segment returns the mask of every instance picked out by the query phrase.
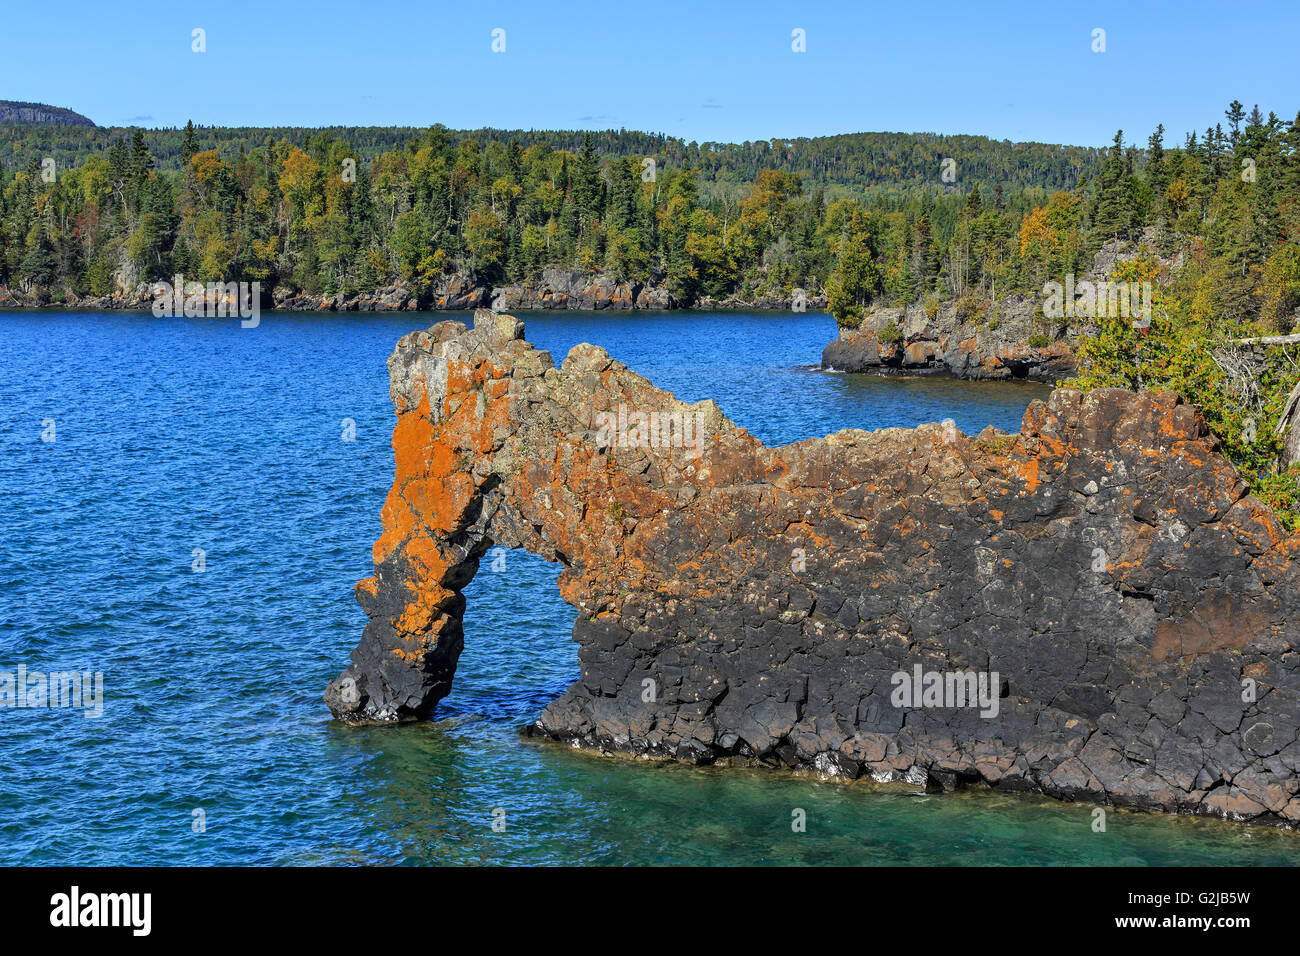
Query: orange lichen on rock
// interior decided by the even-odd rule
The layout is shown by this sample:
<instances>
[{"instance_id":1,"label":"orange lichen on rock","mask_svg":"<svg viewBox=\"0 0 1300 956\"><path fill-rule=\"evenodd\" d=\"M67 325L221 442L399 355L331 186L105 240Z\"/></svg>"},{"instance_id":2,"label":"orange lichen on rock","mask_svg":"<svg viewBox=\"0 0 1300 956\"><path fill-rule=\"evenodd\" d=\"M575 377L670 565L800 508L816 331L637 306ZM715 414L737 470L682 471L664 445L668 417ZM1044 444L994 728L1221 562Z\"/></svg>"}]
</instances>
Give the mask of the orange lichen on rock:
<instances>
[{"instance_id":1,"label":"orange lichen on rock","mask_svg":"<svg viewBox=\"0 0 1300 956\"><path fill-rule=\"evenodd\" d=\"M1300 617L1300 545L1249 492L1199 415L1170 394L1059 390L1026 410L1019 435L986 430L975 440L943 426L858 431L768 449L709 402L683 404L591 345L574 346L560 367L526 342L517 319L480 310L471 329L450 321L403 337L389 361L396 473L374 549L375 573L355 588L369 622L349 666L325 693L332 712L350 722L423 718L449 691L463 641L464 587L493 545L526 549L561 565L559 593L574 609L581 678L540 715L532 731L587 747L705 762L723 757L948 786L961 780L1109 803L1299 822L1300 795L1300 664L1294 651ZM994 673L999 691L992 716L954 706L900 708L890 702L895 677L915 669ZM690 423L699 445L654 429L664 420ZM1261 688L1248 703L1241 694L1246 675Z\"/></svg>"}]
</instances>

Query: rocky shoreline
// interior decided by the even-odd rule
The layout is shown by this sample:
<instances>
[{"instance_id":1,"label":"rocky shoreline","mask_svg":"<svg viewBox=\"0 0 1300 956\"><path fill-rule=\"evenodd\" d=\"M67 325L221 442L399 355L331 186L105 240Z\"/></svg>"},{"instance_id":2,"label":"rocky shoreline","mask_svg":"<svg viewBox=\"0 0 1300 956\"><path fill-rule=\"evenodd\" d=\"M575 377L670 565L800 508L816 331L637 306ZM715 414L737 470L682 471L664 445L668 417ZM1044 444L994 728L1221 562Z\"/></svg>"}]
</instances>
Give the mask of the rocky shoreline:
<instances>
[{"instance_id":1,"label":"rocky shoreline","mask_svg":"<svg viewBox=\"0 0 1300 956\"><path fill-rule=\"evenodd\" d=\"M877 307L869 309L858 328L845 328L822 350L821 367L838 372L892 374L941 374L969 380L1026 380L1053 385L1073 377L1077 372L1076 347L1081 338L1097 333L1097 325L1090 318L1050 321L1043 314L1044 296L1019 294L992 298L970 293L944 302L917 302L904 307ZM1082 280L1103 284L1111 275L1117 263L1133 256L1140 246L1155 244L1155 233L1149 230L1138 243L1112 241L1099 250ZM1171 271L1181 267L1180 259L1161 260Z\"/></svg>"},{"instance_id":2,"label":"rocky shoreline","mask_svg":"<svg viewBox=\"0 0 1300 956\"><path fill-rule=\"evenodd\" d=\"M495 287L462 274L448 274L421 292L399 283L367 293L309 295L281 286L263 294L262 308L288 311L317 312L471 311L482 308L504 311L578 310L583 311L675 310L793 310L795 297L800 300L800 311L825 309L825 296L797 289L789 296L775 293L717 299L705 296L689 303L680 302L661 284L630 281L602 273L546 268L536 281ZM50 308L149 311L155 299L149 283L122 284L112 295L55 297L48 290L37 289L22 293L0 286L0 309L35 309Z\"/></svg>"},{"instance_id":3,"label":"rocky shoreline","mask_svg":"<svg viewBox=\"0 0 1300 956\"><path fill-rule=\"evenodd\" d=\"M708 401L686 406L590 344L575 346L560 366L525 341L522 322L480 309L472 329L450 320L402 338L389 361L396 471L374 550L375 572L355 589L369 622L348 666L324 693L333 715L354 724L426 718L450 689L463 641L464 589L489 547L520 547L560 564L559 593L575 609L580 679L542 712L531 732L596 751L705 763L735 761L948 789L973 784L1107 805L1198 814L1295 827L1300 815L1300 544L1248 490L1198 413L1171 394L1060 390L1029 406L1018 434L987 429L973 438L944 425L841 433L768 449ZM703 445L612 437L603 424L644 413L653 437L660 422L693 423Z\"/></svg>"},{"instance_id":4,"label":"rocky shoreline","mask_svg":"<svg viewBox=\"0 0 1300 956\"><path fill-rule=\"evenodd\" d=\"M955 306L948 304L931 321L921 306L875 310L867 316L860 328L843 330L822 352L821 367L829 371L867 373L942 374L969 380L1026 380L1052 385L1072 377L1078 368L1073 349L1080 333L1075 330L1047 343L1037 345L1034 332L1025 330L1023 322L1013 323L1005 331L970 325L956 316ZM1004 300L999 305L1013 305Z\"/></svg>"}]
</instances>

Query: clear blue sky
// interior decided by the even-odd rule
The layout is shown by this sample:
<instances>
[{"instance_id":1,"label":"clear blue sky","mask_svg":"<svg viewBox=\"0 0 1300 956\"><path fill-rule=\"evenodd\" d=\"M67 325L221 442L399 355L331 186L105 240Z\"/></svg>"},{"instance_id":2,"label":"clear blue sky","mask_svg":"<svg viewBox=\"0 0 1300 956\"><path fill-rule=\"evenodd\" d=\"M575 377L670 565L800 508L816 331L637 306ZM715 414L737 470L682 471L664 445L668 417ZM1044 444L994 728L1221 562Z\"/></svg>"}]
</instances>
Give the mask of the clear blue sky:
<instances>
[{"instance_id":1,"label":"clear blue sky","mask_svg":"<svg viewBox=\"0 0 1300 956\"><path fill-rule=\"evenodd\" d=\"M1300 106L1300 1L1193 2L949 2L942 0L829 2L740 2L607 0L599 3L463 2L184 2L72 0L6 4L0 38L0 99L40 101L77 110L102 125L182 126L188 118L205 125L414 125L638 129L700 140L732 141L870 130L975 133L1010 139L1104 146L1118 127L1139 143L1162 121L1171 143L1218 120L1232 98L1292 120ZM207 53L191 53L191 30L206 29ZM805 30L807 53L791 52L791 31ZM1092 53L1094 27L1106 30L1106 53ZM491 32L505 29L506 52L493 54Z\"/></svg>"}]
</instances>

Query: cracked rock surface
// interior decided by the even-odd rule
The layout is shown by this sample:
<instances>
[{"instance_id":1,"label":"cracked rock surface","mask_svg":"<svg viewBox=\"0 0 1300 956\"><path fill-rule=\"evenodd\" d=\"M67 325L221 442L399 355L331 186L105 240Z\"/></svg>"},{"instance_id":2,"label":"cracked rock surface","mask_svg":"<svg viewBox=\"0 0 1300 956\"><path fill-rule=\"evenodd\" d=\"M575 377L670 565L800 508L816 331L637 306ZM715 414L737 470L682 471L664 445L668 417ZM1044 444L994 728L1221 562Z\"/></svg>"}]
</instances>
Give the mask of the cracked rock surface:
<instances>
[{"instance_id":1,"label":"cracked rock surface","mask_svg":"<svg viewBox=\"0 0 1300 956\"><path fill-rule=\"evenodd\" d=\"M390 360L396 474L374 550L375 573L355 588L370 621L346 669L324 695L335 717L354 723L420 719L448 694L463 641L464 588L490 546L520 547L561 564L560 593L574 609L581 678L543 711L532 732L584 747L702 762L728 759L945 787L974 783L1086 801L1294 825L1300 822L1300 536L1289 537L1224 458L1200 414L1171 394L1059 390L1028 408L1018 435L987 429L975 438L940 425L840 433L770 449L728 420L711 401L686 406L590 344L576 346L560 366L525 341L515 318L479 309L472 329L448 320L401 338ZM895 674L912 675L917 664L926 672L997 672L997 713L947 700L936 706L895 706ZM602 434L597 414L620 408L699 422L702 455L689 442L643 447Z\"/></svg>"}]
</instances>

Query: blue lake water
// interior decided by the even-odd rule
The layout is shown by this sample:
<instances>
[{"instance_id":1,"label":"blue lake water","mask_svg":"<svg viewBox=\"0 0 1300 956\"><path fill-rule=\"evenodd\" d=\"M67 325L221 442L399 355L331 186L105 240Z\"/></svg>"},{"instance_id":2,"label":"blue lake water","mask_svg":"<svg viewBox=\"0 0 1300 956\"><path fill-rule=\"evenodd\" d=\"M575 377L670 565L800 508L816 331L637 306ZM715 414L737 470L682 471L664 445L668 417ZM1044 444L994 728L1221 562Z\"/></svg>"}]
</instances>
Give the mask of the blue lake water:
<instances>
[{"instance_id":1,"label":"blue lake water","mask_svg":"<svg viewBox=\"0 0 1300 956\"><path fill-rule=\"evenodd\" d=\"M556 594L554 565L511 551L501 571L485 563L467 593L466 645L452 692L430 722L395 728L348 728L332 721L319 696L356 644L364 621L351 587L371 572L370 553L393 468L386 360L398 336L447 316L265 315L255 330L231 320L157 320L146 314L0 313L0 671L86 670L104 673L103 717L89 720L78 710L0 708L0 864L794 863L885 864L1271 864L1300 862L1300 835L1215 821L1111 811L1105 833L1092 831L1092 807L974 790L936 796L901 786L823 782L772 771L705 768L603 758L523 739L516 732L578 675L571 611ZM687 402L712 396L729 417L772 445L852 427L908 426L950 417L969 434L990 423L1012 431L1040 387L826 374L812 369L835 329L824 315L663 314L601 315L524 315L530 340L560 360L572 345L589 340ZM807 832L791 831L794 809L807 812ZM356 441L341 441L345 418L355 421Z\"/></svg>"}]
</instances>

